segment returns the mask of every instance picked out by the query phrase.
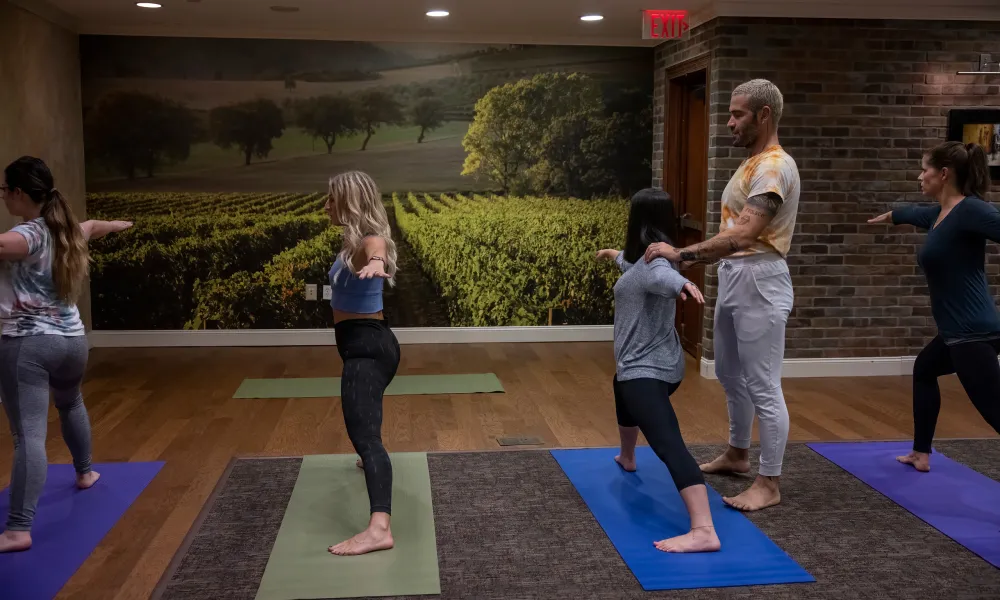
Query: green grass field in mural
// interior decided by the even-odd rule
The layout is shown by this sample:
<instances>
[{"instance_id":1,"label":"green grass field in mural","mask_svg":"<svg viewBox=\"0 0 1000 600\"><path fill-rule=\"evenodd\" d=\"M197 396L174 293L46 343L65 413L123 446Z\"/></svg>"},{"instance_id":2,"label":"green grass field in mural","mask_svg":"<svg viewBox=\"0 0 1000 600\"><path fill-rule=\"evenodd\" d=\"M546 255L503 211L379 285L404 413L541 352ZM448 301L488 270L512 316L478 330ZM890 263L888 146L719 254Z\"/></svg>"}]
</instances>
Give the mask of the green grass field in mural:
<instances>
[{"instance_id":1,"label":"green grass field in mural","mask_svg":"<svg viewBox=\"0 0 1000 600\"><path fill-rule=\"evenodd\" d=\"M204 142L193 144L188 158L181 162L165 164L158 169L155 182L145 177L130 182L121 175L98 163L88 165L87 172L88 184L95 189L131 189L161 186L165 189L184 189L186 174L218 178L224 181L248 180L252 190L254 170L285 161L297 161L313 159L304 163L312 166L311 181L315 185L336 170L338 164L345 161L361 161L363 168L375 168L388 151L397 163L429 147L428 155L433 156L439 147L460 149L462 139L469 127L469 122L446 122L439 128L426 133L421 146L417 143L421 128L415 126L386 126L373 135L367 147L369 155L343 156L359 151L365 138L363 134L355 133L337 140L329 153L324 142L308 135L300 128L290 127L274 140L273 148L266 159L253 161L249 168L243 164L243 158L239 152L232 149L225 150L212 143ZM458 185L469 186L456 175L452 178Z\"/></svg>"}]
</instances>

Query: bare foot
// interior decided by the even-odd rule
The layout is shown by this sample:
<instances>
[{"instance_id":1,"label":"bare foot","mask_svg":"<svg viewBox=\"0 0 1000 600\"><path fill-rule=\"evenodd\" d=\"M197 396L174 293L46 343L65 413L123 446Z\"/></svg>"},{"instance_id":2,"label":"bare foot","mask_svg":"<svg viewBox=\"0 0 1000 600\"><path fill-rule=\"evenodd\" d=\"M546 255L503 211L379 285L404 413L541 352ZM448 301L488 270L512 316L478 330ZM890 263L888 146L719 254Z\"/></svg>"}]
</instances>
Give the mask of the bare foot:
<instances>
[{"instance_id":1,"label":"bare foot","mask_svg":"<svg viewBox=\"0 0 1000 600\"><path fill-rule=\"evenodd\" d=\"M76 480L76 484L79 489L88 489L96 483L100 477L99 473L95 471L91 471L83 475L78 474Z\"/></svg>"},{"instance_id":2,"label":"bare foot","mask_svg":"<svg viewBox=\"0 0 1000 600\"><path fill-rule=\"evenodd\" d=\"M342 556L360 555L375 551L386 550L393 548L394 542L389 528L371 527L349 539L334 546L329 547L328 551L332 554Z\"/></svg>"},{"instance_id":3,"label":"bare foot","mask_svg":"<svg viewBox=\"0 0 1000 600\"><path fill-rule=\"evenodd\" d=\"M714 552L720 550L721 544L713 527L698 527L683 535L659 541L654 543L655 547L659 550L670 553L685 553Z\"/></svg>"},{"instance_id":4,"label":"bare foot","mask_svg":"<svg viewBox=\"0 0 1000 600\"><path fill-rule=\"evenodd\" d=\"M615 457L615 460L619 465L622 469L628 472L635 472L636 468L636 464L634 455L629 459L624 459L619 455Z\"/></svg>"},{"instance_id":5,"label":"bare foot","mask_svg":"<svg viewBox=\"0 0 1000 600\"><path fill-rule=\"evenodd\" d=\"M356 466L359 468L363 469L363 460L360 458L358 458L356 462Z\"/></svg>"},{"instance_id":6,"label":"bare foot","mask_svg":"<svg viewBox=\"0 0 1000 600\"><path fill-rule=\"evenodd\" d=\"M728 505L736 509L744 511L752 511L759 510L776 505L780 502L780 493L777 478L758 476L750 488L733 498L724 497L723 501Z\"/></svg>"},{"instance_id":7,"label":"bare foot","mask_svg":"<svg viewBox=\"0 0 1000 600\"><path fill-rule=\"evenodd\" d=\"M896 457L900 463L912 465L917 471L924 472L929 472L929 454L912 451L909 455Z\"/></svg>"},{"instance_id":8,"label":"bare foot","mask_svg":"<svg viewBox=\"0 0 1000 600\"><path fill-rule=\"evenodd\" d=\"M712 461L708 463L700 465L701 471L709 474L732 473L748 473L750 470L749 458L739 458L733 455L733 453L728 450Z\"/></svg>"},{"instance_id":9,"label":"bare foot","mask_svg":"<svg viewBox=\"0 0 1000 600\"><path fill-rule=\"evenodd\" d=\"M30 549L32 545L32 541L30 532L22 531L11 531L7 530L0 534L0 553L24 551Z\"/></svg>"}]
</instances>

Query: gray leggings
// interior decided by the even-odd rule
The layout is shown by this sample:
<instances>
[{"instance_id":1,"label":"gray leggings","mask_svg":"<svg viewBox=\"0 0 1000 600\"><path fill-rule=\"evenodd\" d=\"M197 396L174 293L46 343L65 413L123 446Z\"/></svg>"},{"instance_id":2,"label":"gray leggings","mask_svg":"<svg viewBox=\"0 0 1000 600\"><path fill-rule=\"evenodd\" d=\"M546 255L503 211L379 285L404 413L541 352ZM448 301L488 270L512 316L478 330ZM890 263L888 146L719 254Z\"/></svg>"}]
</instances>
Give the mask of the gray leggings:
<instances>
[{"instance_id":1,"label":"gray leggings","mask_svg":"<svg viewBox=\"0 0 1000 600\"><path fill-rule=\"evenodd\" d=\"M25 337L0 337L0 397L10 423L15 451L10 488L10 511L5 528L14 531L30 531L38 501L44 486L47 474L46 441L49 393L51 387L62 425L62 435L71 453L76 473L85 474L91 471L91 430L81 391L81 385L88 357L88 346L86 336L33 335Z\"/></svg>"}]
</instances>

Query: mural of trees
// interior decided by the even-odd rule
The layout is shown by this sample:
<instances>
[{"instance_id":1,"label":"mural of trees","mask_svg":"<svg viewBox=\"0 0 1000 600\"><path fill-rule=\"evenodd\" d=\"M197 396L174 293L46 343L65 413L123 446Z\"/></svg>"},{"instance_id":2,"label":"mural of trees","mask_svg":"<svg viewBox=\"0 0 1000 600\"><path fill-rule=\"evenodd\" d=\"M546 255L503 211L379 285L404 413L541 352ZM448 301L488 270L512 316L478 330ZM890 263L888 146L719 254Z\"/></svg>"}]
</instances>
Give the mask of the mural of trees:
<instances>
[{"instance_id":1,"label":"mural of trees","mask_svg":"<svg viewBox=\"0 0 1000 600\"><path fill-rule=\"evenodd\" d=\"M202 137L204 132L195 114L181 104L139 92L115 92L104 97L87 118L87 151L89 155L131 180L141 171L148 177L153 177L155 171L161 164L183 161L188 158L192 145Z\"/></svg>"},{"instance_id":2,"label":"mural of trees","mask_svg":"<svg viewBox=\"0 0 1000 600\"><path fill-rule=\"evenodd\" d=\"M281 136L285 127L285 120L281 108L271 100L260 99L218 107L212 110L209 115L210 129L213 141L224 150L236 146L245 157L245 164L250 166L252 157L267 158L273 146L273 140Z\"/></svg>"},{"instance_id":3,"label":"mural of trees","mask_svg":"<svg viewBox=\"0 0 1000 600\"><path fill-rule=\"evenodd\" d=\"M503 193L563 195L584 198L602 195L626 196L648 185L652 142L652 118L649 93L638 91L603 90L597 81L577 73L544 73L492 88L476 103L474 120L462 142L467 154L462 174L491 180L501 187Z\"/></svg>"},{"instance_id":4,"label":"mural of trees","mask_svg":"<svg viewBox=\"0 0 1000 600\"><path fill-rule=\"evenodd\" d=\"M359 115L366 137L360 150L366 150L370 139L382 125L398 125L405 122L401 105L391 93L378 89L363 91L359 96L358 103L360 107Z\"/></svg>"},{"instance_id":5,"label":"mural of trees","mask_svg":"<svg viewBox=\"0 0 1000 600\"><path fill-rule=\"evenodd\" d=\"M326 144L328 154L332 153L333 148L339 136L347 136L358 132L361 128L358 118L358 111L354 102L349 98L339 95L325 95L302 101L297 107L297 124L308 134L314 138L319 138Z\"/></svg>"},{"instance_id":6,"label":"mural of trees","mask_svg":"<svg viewBox=\"0 0 1000 600\"><path fill-rule=\"evenodd\" d=\"M386 290L386 310L401 327L610 324L615 268L593 261L593 249L620 243L630 195L651 182L654 51L648 48L343 42L85 36L81 36L81 94L86 122L88 215L134 221L129 232L94 241L91 282L96 329L267 328L330 327L329 302L305 299L306 284L323 285L341 234L322 213L329 176L347 170L365 170L392 200L385 202L401 268L398 286Z\"/></svg>"},{"instance_id":7,"label":"mural of trees","mask_svg":"<svg viewBox=\"0 0 1000 600\"><path fill-rule=\"evenodd\" d=\"M412 109L412 122L421 128L417 143L422 143L425 137L426 132L435 130L440 127L444 123L445 111L445 106L442 100L434 97L428 92L423 92Z\"/></svg>"}]
</instances>

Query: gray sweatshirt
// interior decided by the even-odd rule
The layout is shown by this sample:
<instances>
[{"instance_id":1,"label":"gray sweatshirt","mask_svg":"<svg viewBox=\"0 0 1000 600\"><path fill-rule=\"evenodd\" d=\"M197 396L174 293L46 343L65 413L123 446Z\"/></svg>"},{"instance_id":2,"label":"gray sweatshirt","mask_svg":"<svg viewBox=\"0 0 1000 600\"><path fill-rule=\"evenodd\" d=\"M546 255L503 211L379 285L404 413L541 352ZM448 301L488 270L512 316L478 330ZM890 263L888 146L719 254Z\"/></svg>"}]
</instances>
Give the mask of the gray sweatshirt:
<instances>
[{"instance_id":1,"label":"gray sweatshirt","mask_svg":"<svg viewBox=\"0 0 1000 600\"><path fill-rule=\"evenodd\" d=\"M624 261L624 252L619 252L616 262L623 273L614 286L614 349L617 377L619 381L641 378L651 378L672 383L680 382L684 376L685 362L679 336L675 328L676 300L687 281L665 258L657 258L648 264L643 257L635 265Z\"/></svg>"}]
</instances>

